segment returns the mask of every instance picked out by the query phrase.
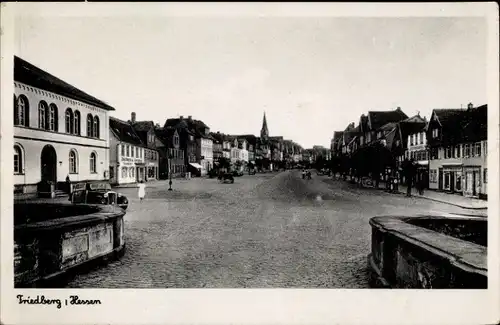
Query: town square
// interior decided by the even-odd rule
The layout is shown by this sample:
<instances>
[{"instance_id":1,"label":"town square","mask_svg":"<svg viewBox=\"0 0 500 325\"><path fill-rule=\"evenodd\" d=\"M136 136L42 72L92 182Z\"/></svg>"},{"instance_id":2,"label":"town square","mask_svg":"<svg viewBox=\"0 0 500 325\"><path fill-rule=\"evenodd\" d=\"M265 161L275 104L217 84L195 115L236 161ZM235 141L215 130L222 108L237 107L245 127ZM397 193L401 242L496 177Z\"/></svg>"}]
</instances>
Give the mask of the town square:
<instances>
[{"instance_id":1,"label":"town square","mask_svg":"<svg viewBox=\"0 0 500 325\"><path fill-rule=\"evenodd\" d=\"M19 24L18 43L13 57L13 117L14 273L15 287L70 288L358 288L485 289L488 281L487 254L488 197L490 181L488 159L494 146L488 142L488 98L485 91L484 24L480 18L372 19L315 19L211 20L176 17L171 20L151 19L138 24L119 19L109 21L91 17L82 29L77 19L59 18L49 24L31 17ZM75 49L63 55L57 32L68 29L79 35L67 40ZM95 48L106 49L106 56L96 52ZM405 33L419 40L412 43Z\"/></svg>"}]
</instances>

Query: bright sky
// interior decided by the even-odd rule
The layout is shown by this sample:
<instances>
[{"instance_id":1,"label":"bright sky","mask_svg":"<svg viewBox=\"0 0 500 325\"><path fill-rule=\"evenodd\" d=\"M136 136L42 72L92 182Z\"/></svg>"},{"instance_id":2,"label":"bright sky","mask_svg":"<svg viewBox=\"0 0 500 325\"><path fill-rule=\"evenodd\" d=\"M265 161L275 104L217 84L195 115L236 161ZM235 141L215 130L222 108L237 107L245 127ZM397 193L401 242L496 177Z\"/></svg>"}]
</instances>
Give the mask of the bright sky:
<instances>
[{"instance_id":1,"label":"bright sky","mask_svg":"<svg viewBox=\"0 0 500 325\"><path fill-rule=\"evenodd\" d=\"M111 115L128 120L131 112L136 111L138 120L152 120L163 125L167 118L183 115L203 120L214 132L259 134L265 110L271 136L281 135L306 147L321 145L328 147L334 130L341 130L368 110L390 110L399 106L410 116L420 112L428 118L433 108L459 107L470 102L479 105L486 103L486 21L481 18L363 18L321 17L299 18L271 17L267 18L151 17L25 17L16 19L15 54L117 108Z\"/></svg>"}]
</instances>

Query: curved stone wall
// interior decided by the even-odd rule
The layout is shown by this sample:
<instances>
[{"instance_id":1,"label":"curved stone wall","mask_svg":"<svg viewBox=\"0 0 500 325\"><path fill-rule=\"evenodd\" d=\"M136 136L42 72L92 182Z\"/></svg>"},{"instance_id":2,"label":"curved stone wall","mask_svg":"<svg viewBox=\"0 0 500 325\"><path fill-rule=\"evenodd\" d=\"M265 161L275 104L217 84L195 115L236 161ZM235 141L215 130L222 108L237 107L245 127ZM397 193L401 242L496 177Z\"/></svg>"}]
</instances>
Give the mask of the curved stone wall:
<instances>
[{"instance_id":1,"label":"curved stone wall","mask_svg":"<svg viewBox=\"0 0 500 325\"><path fill-rule=\"evenodd\" d=\"M124 224L123 219L125 211L116 206L96 205L80 205L45 203L19 203L14 205L14 281L15 287L27 287L40 286L53 281L68 273L97 260L112 258L122 254L125 246L124 237Z\"/></svg>"},{"instance_id":2,"label":"curved stone wall","mask_svg":"<svg viewBox=\"0 0 500 325\"><path fill-rule=\"evenodd\" d=\"M368 258L368 263L372 276L372 287L440 289L448 288L475 289L487 289L487 246L478 244L486 243L487 220L483 218L455 218L433 217L407 218L403 217L376 217L369 220L372 228L372 251Z\"/></svg>"}]
</instances>

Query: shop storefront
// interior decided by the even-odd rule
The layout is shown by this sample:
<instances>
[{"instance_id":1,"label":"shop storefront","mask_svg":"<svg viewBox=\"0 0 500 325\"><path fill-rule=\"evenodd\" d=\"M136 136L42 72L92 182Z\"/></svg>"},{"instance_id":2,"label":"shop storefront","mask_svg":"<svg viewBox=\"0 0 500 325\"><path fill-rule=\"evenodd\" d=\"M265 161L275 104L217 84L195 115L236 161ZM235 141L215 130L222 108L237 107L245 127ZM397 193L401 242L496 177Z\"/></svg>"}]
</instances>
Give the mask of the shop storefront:
<instances>
[{"instance_id":1,"label":"shop storefront","mask_svg":"<svg viewBox=\"0 0 500 325\"><path fill-rule=\"evenodd\" d=\"M481 176L481 166L465 166L464 169L465 176L464 179L464 196L470 197L474 197L476 198L480 196L482 183Z\"/></svg>"},{"instance_id":2,"label":"shop storefront","mask_svg":"<svg viewBox=\"0 0 500 325\"><path fill-rule=\"evenodd\" d=\"M462 165L444 165L439 169L440 177L440 189L450 192L455 193L462 193L463 189L462 183L463 179L463 170Z\"/></svg>"}]
</instances>

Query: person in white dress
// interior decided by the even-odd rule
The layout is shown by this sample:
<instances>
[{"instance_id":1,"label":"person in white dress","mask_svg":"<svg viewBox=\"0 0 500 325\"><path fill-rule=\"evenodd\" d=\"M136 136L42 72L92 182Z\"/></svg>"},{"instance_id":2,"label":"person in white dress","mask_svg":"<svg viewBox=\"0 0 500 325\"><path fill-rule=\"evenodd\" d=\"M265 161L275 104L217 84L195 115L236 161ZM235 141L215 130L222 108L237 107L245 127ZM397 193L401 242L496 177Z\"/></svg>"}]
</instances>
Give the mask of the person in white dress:
<instances>
[{"instance_id":1,"label":"person in white dress","mask_svg":"<svg viewBox=\"0 0 500 325\"><path fill-rule=\"evenodd\" d=\"M141 202L142 202L143 198L144 200L145 194L145 187L146 187L144 183L142 182L144 181L140 181L140 183L138 185L138 196Z\"/></svg>"}]
</instances>

